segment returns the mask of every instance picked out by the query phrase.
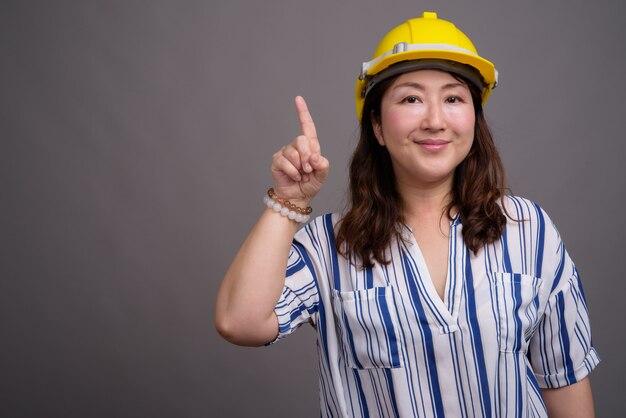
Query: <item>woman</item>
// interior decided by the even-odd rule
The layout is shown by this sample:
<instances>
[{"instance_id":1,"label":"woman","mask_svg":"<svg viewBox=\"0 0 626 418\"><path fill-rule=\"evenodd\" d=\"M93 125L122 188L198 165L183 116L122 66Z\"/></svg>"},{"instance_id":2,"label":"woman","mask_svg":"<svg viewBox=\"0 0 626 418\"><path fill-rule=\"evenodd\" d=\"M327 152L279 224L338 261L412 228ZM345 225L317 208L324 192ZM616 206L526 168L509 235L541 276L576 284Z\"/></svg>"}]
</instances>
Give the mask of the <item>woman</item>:
<instances>
[{"instance_id":1,"label":"woman","mask_svg":"<svg viewBox=\"0 0 626 418\"><path fill-rule=\"evenodd\" d=\"M282 338L307 321L317 330L320 374L321 416L468 416L592 417L593 405L587 374L600 362L592 344L587 311L578 274L547 214L534 203L519 197L505 196L503 167L481 110L498 76L492 63L478 56L470 40L451 23L437 18L434 13L425 13L421 18L411 19L388 33L357 81L357 114L361 123L361 137L350 166L350 206L345 216L324 215L297 232L298 221L307 220L310 203L323 184L330 164L321 152L314 124L303 98L295 98L302 134L274 155L272 165L274 185L266 198L267 208L242 246L224 278L217 300L216 327L227 340L240 345L264 345Z\"/></svg>"}]
</instances>

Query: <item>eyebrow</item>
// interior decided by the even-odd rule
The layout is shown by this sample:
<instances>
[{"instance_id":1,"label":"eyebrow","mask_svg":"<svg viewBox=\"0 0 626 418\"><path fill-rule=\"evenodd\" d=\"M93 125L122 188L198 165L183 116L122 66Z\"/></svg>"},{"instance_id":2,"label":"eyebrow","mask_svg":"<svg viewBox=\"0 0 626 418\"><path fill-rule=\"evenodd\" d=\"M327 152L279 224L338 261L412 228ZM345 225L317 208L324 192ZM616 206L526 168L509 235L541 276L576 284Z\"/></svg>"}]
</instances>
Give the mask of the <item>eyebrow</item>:
<instances>
[{"instance_id":1,"label":"eyebrow","mask_svg":"<svg viewBox=\"0 0 626 418\"><path fill-rule=\"evenodd\" d=\"M407 81L401 84L399 84L393 87L394 91L395 90L402 87L407 87L414 88L418 90L424 91L425 89L423 85L419 83ZM444 90L458 87L462 87L467 86L463 83L459 82L455 82L451 83L448 83L442 86L442 90Z\"/></svg>"}]
</instances>

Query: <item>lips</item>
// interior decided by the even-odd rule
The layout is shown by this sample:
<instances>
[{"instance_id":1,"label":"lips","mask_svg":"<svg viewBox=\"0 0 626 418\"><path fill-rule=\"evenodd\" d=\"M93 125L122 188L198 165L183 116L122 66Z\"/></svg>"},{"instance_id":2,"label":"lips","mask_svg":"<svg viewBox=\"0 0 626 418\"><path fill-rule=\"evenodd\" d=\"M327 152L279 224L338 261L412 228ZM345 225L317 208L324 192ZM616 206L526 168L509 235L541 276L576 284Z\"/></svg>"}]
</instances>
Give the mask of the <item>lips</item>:
<instances>
[{"instance_id":1,"label":"lips","mask_svg":"<svg viewBox=\"0 0 626 418\"><path fill-rule=\"evenodd\" d=\"M437 151L443 149L448 143L449 145L449 141L444 140L440 139L424 139L422 140L418 140L413 142L419 145L424 149L431 151Z\"/></svg>"}]
</instances>

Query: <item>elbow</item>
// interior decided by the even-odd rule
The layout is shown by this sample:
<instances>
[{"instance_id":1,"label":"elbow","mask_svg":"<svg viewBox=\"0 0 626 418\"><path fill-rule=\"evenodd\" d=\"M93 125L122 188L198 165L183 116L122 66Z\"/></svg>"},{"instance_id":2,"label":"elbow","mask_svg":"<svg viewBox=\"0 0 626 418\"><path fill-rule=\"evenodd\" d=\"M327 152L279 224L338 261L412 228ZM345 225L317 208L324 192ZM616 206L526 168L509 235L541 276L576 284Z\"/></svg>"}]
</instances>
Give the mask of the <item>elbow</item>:
<instances>
[{"instance_id":1,"label":"elbow","mask_svg":"<svg viewBox=\"0 0 626 418\"><path fill-rule=\"evenodd\" d=\"M216 314L215 323L215 328L219 335L227 341L238 346L255 347L263 346L274 339L266 335L266 333L259 332L262 327L249 327L227 318Z\"/></svg>"},{"instance_id":2,"label":"elbow","mask_svg":"<svg viewBox=\"0 0 626 418\"><path fill-rule=\"evenodd\" d=\"M215 328L219 335L224 339L229 342L236 344L238 339L238 335L236 328L233 326L232 321L230 321L226 318L221 317L217 314L214 322Z\"/></svg>"},{"instance_id":3,"label":"elbow","mask_svg":"<svg viewBox=\"0 0 626 418\"><path fill-rule=\"evenodd\" d=\"M214 325L216 330L221 337L227 341L236 344L237 339L238 335L237 329L227 315L223 315L218 312L215 316Z\"/></svg>"}]
</instances>

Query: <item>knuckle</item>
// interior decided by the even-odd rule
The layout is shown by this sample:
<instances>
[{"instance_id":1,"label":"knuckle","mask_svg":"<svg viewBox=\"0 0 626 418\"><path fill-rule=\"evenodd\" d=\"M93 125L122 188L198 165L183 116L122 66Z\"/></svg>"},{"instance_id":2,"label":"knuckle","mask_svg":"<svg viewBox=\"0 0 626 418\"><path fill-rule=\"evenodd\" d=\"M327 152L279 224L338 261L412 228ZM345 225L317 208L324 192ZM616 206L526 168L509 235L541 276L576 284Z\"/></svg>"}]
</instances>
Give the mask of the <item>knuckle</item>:
<instances>
[{"instance_id":1,"label":"knuckle","mask_svg":"<svg viewBox=\"0 0 626 418\"><path fill-rule=\"evenodd\" d=\"M280 158L283 154L284 150L285 150L286 146L283 146L273 154L273 158L276 159Z\"/></svg>"},{"instance_id":2,"label":"knuckle","mask_svg":"<svg viewBox=\"0 0 626 418\"><path fill-rule=\"evenodd\" d=\"M297 158L299 154L297 149L296 149L292 147L288 147L283 151L283 155L288 158L293 159L293 158Z\"/></svg>"},{"instance_id":3,"label":"knuckle","mask_svg":"<svg viewBox=\"0 0 626 418\"><path fill-rule=\"evenodd\" d=\"M308 141L307 137L304 135L300 135L295 138L294 142L296 146L301 147L307 143Z\"/></svg>"},{"instance_id":4,"label":"knuckle","mask_svg":"<svg viewBox=\"0 0 626 418\"><path fill-rule=\"evenodd\" d=\"M297 137L297 146L300 151L305 153L309 151L310 147L310 142L309 138L303 135L301 135Z\"/></svg>"}]
</instances>

